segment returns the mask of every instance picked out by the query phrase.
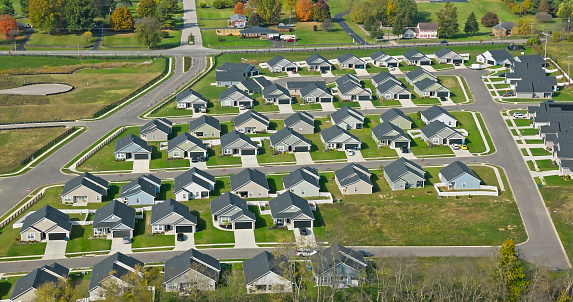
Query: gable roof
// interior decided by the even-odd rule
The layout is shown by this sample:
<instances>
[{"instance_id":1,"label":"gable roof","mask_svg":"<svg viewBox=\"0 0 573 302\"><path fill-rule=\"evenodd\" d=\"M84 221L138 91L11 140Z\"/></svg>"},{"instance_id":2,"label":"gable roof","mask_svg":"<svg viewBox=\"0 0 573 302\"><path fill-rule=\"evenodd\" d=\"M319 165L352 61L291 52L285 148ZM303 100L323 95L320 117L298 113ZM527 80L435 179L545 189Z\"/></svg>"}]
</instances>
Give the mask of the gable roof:
<instances>
[{"instance_id":1,"label":"gable roof","mask_svg":"<svg viewBox=\"0 0 573 302\"><path fill-rule=\"evenodd\" d=\"M321 275L329 270L339 264L344 264L356 270L358 270L366 268L367 263L362 254L339 244L335 244L330 247L320 252L312 257L312 263L313 269L317 275Z\"/></svg>"},{"instance_id":2,"label":"gable roof","mask_svg":"<svg viewBox=\"0 0 573 302\"><path fill-rule=\"evenodd\" d=\"M460 55L453 51L447 48L443 48L434 52L435 57L437 58L441 58L446 56L457 57L461 57Z\"/></svg>"},{"instance_id":3,"label":"gable roof","mask_svg":"<svg viewBox=\"0 0 573 302\"><path fill-rule=\"evenodd\" d=\"M388 176L393 183L402 177L402 176L408 172L410 172L417 176L421 179L425 179L425 172L422 167L418 165L413 162L402 157L395 161L384 167L384 174Z\"/></svg>"},{"instance_id":4,"label":"gable roof","mask_svg":"<svg viewBox=\"0 0 573 302\"><path fill-rule=\"evenodd\" d=\"M58 226L68 231L72 230L71 229L71 224L69 221L69 215L66 214L48 205L47 205L34 212L27 216L24 220L21 227L20 234L24 232L38 222L44 218L49 220L53 222Z\"/></svg>"},{"instance_id":5,"label":"gable roof","mask_svg":"<svg viewBox=\"0 0 573 302\"><path fill-rule=\"evenodd\" d=\"M371 92L369 92L359 84L351 81L348 81L338 86L338 89L340 93L344 95L350 93L358 88L359 91L354 91L355 94L361 94L365 92L369 94L371 94Z\"/></svg>"},{"instance_id":6,"label":"gable roof","mask_svg":"<svg viewBox=\"0 0 573 302\"><path fill-rule=\"evenodd\" d=\"M117 141L115 147L115 152L119 152L120 151L124 148L132 143L136 144L138 146L142 149L150 153L152 152L152 147L148 146L147 142L140 138L132 134L129 134L131 135L122 138ZM140 150L137 151L140 152Z\"/></svg>"},{"instance_id":7,"label":"gable roof","mask_svg":"<svg viewBox=\"0 0 573 302\"><path fill-rule=\"evenodd\" d=\"M407 59L410 60L418 59L416 60L429 60L429 59L426 55L414 48L410 49L402 55Z\"/></svg>"},{"instance_id":8,"label":"gable roof","mask_svg":"<svg viewBox=\"0 0 573 302\"><path fill-rule=\"evenodd\" d=\"M138 265L143 267L144 263L132 257L123 254L118 252L106 258L93 266L89 286L89 292L98 287L99 283L107 278L113 270L116 273L112 274L119 279L131 271L126 267L133 269Z\"/></svg>"},{"instance_id":9,"label":"gable roof","mask_svg":"<svg viewBox=\"0 0 573 302\"><path fill-rule=\"evenodd\" d=\"M286 127L291 127L298 123L299 122L303 122L314 127L314 117L308 113L304 111L299 111L286 118L284 121Z\"/></svg>"},{"instance_id":10,"label":"gable roof","mask_svg":"<svg viewBox=\"0 0 573 302\"><path fill-rule=\"evenodd\" d=\"M394 141L398 139L403 138L410 140L409 138L403 130L397 126L389 122L383 122L370 130L379 140L388 139Z\"/></svg>"},{"instance_id":11,"label":"gable roof","mask_svg":"<svg viewBox=\"0 0 573 302\"><path fill-rule=\"evenodd\" d=\"M230 181L231 189L234 191L242 187L248 183L253 182L259 185L268 190L269 190L269 186L265 174L256 169L247 168L236 174L231 176Z\"/></svg>"},{"instance_id":12,"label":"gable roof","mask_svg":"<svg viewBox=\"0 0 573 302\"><path fill-rule=\"evenodd\" d=\"M363 166L359 164L352 163L347 165L339 170L335 171L335 176L341 186L347 186L355 183L361 180L372 186L373 184L370 178L371 174L368 169Z\"/></svg>"},{"instance_id":13,"label":"gable roof","mask_svg":"<svg viewBox=\"0 0 573 302\"><path fill-rule=\"evenodd\" d=\"M18 298L32 289L37 289L43 285L50 282L58 282L59 278L67 278L69 274L69 269L55 262L50 265L45 265L41 267L36 269L24 276L17 280L15 284L11 295L10 300L18 301Z\"/></svg>"},{"instance_id":14,"label":"gable roof","mask_svg":"<svg viewBox=\"0 0 573 302\"><path fill-rule=\"evenodd\" d=\"M397 83L401 83L395 76L388 72L384 71L381 72L373 76L371 80L376 84L374 85L379 85L387 81L392 81Z\"/></svg>"},{"instance_id":15,"label":"gable roof","mask_svg":"<svg viewBox=\"0 0 573 302\"><path fill-rule=\"evenodd\" d=\"M433 79L437 79L437 77L432 73L421 67L419 67L405 74L405 77L410 80L413 81L422 76L426 76L431 78Z\"/></svg>"},{"instance_id":16,"label":"gable roof","mask_svg":"<svg viewBox=\"0 0 573 302\"><path fill-rule=\"evenodd\" d=\"M116 200L114 200L109 202L102 207L96 210L93 220L93 228L110 228L112 229L122 224L131 229L135 229L135 216L136 212L135 209L127 205ZM113 215L114 215L119 218L120 221L108 222L104 220Z\"/></svg>"},{"instance_id":17,"label":"gable roof","mask_svg":"<svg viewBox=\"0 0 573 302\"><path fill-rule=\"evenodd\" d=\"M248 93L244 91L239 89L235 86L234 85L228 88L224 91L219 94L219 99L222 100L235 94L240 94L239 98L240 97L251 99L252 99L248 94Z\"/></svg>"},{"instance_id":18,"label":"gable roof","mask_svg":"<svg viewBox=\"0 0 573 302\"><path fill-rule=\"evenodd\" d=\"M174 149L186 141L190 142L201 149L206 150L207 150L207 146L204 144L202 140L194 136L187 132L182 132L174 138L168 141L168 152Z\"/></svg>"},{"instance_id":19,"label":"gable roof","mask_svg":"<svg viewBox=\"0 0 573 302\"><path fill-rule=\"evenodd\" d=\"M336 85L339 86L340 86L345 83L351 81L349 82L353 82L356 84L360 85L360 80L356 75L352 74L346 74L341 77L335 80Z\"/></svg>"},{"instance_id":20,"label":"gable roof","mask_svg":"<svg viewBox=\"0 0 573 302\"><path fill-rule=\"evenodd\" d=\"M502 28L506 29L507 30L511 31L515 25L513 22L501 22L503 23L496 24L493 28L498 30Z\"/></svg>"},{"instance_id":21,"label":"gable roof","mask_svg":"<svg viewBox=\"0 0 573 302\"><path fill-rule=\"evenodd\" d=\"M223 135L220 139L221 143L221 147L224 149L227 146L233 143L238 140L242 140L246 143L245 144L250 146L254 148L257 148L257 144L252 141L251 138L246 135L235 130L233 130L228 133Z\"/></svg>"},{"instance_id":22,"label":"gable roof","mask_svg":"<svg viewBox=\"0 0 573 302\"><path fill-rule=\"evenodd\" d=\"M438 120L436 120L421 128L420 131L428 138L430 138L436 135L445 130L446 130L448 134L447 137L454 135L458 134L456 135L463 137L463 135L461 134L456 130L450 127L442 122Z\"/></svg>"},{"instance_id":23,"label":"gable roof","mask_svg":"<svg viewBox=\"0 0 573 302\"><path fill-rule=\"evenodd\" d=\"M212 200L210 204L211 214L214 215L219 215L228 214L227 211L233 210L233 217L237 217L246 216L250 218L254 221L256 220L255 214L248 209L248 206L245 200L238 196L229 192L225 192L220 196ZM221 210L225 210L224 212Z\"/></svg>"},{"instance_id":24,"label":"gable roof","mask_svg":"<svg viewBox=\"0 0 573 302\"><path fill-rule=\"evenodd\" d=\"M277 55L271 59L267 61L267 63L270 67L274 67L276 65L286 66L291 64L293 63L289 60L280 55Z\"/></svg>"},{"instance_id":25,"label":"gable roof","mask_svg":"<svg viewBox=\"0 0 573 302\"><path fill-rule=\"evenodd\" d=\"M320 134L324 141L327 143L332 140L342 135L346 135L350 137L352 139L360 143L360 139L354 135L342 128L336 125L334 125L330 127L321 131Z\"/></svg>"},{"instance_id":26,"label":"gable roof","mask_svg":"<svg viewBox=\"0 0 573 302\"><path fill-rule=\"evenodd\" d=\"M401 83L397 83L393 81L386 81L376 87L377 91L381 94L389 93L396 94L411 94ZM415 84L418 83L417 81Z\"/></svg>"},{"instance_id":27,"label":"gable roof","mask_svg":"<svg viewBox=\"0 0 573 302\"><path fill-rule=\"evenodd\" d=\"M347 52L347 53L344 54L337 57L337 59L341 64L347 62L353 63L353 64L357 63L361 64L365 64L365 62L363 60L352 54Z\"/></svg>"},{"instance_id":28,"label":"gable roof","mask_svg":"<svg viewBox=\"0 0 573 302\"><path fill-rule=\"evenodd\" d=\"M205 115L200 116L200 117L189 122L189 131L191 132L199 128L204 125L208 125L220 131L221 130L220 125L220 121L217 119L211 116Z\"/></svg>"},{"instance_id":29,"label":"gable roof","mask_svg":"<svg viewBox=\"0 0 573 302\"><path fill-rule=\"evenodd\" d=\"M509 53L507 49L495 49L493 50L489 50L484 53L489 53L494 60L498 61L511 60L512 58L511 54Z\"/></svg>"},{"instance_id":30,"label":"gable roof","mask_svg":"<svg viewBox=\"0 0 573 302\"><path fill-rule=\"evenodd\" d=\"M379 116L382 121L386 122L390 122L394 120L395 118L400 117L401 117L411 122L411 120L404 112L399 109L395 108L391 108Z\"/></svg>"},{"instance_id":31,"label":"gable roof","mask_svg":"<svg viewBox=\"0 0 573 302\"><path fill-rule=\"evenodd\" d=\"M169 134L171 131L172 122L164 118L159 118L149 122L140 128L140 132L139 130L140 135L143 134L147 133L156 129L157 129L164 133Z\"/></svg>"},{"instance_id":32,"label":"gable roof","mask_svg":"<svg viewBox=\"0 0 573 302\"><path fill-rule=\"evenodd\" d=\"M378 50L376 51L370 55L370 58L375 61L379 61L384 59L384 58L388 57L388 55L380 50Z\"/></svg>"},{"instance_id":33,"label":"gable roof","mask_svg":"<svg viewBox=\"0 0 573 302\"><path fill-rule=\"evenodd\" d=\"M289 191L286 191L275 198L269 201L269 205L272 218L287 218L294 219L304 215L314 220L314 216L310 208L308 201L297 195ZM296 208L296 210L292 208Z\"/></svg>"},{"instance_id":34,"label":"gable roof","mask_svg":"<svg viewBox=\"0 0 573 302\"><path fill-rule=\"evenodd\" d=\"M431 121L440 116L444 114L450 117L455 120L455 119L448 111L441 107L436 105L433 106L421 112L421 114L426 120Z\"/></svg>"},{"instance_id":35,"label":"gable roof","mask_svg":"<svg viewBox=\"0 0 573 302\"><path fill-rule=\"evenodd\" d=\"M438 172L448 181L452 180L458 177L463 174L467 174L479 180L480 179L475 173L475 172L468 167L463 163L459 161L455 161L443 168Z\"/></svg>"},{"instance_id":36,"label":"gable roof","mask_svg":"<svg viewBox=\"0 0 573 302\"><path fill-rule=\"evenodd\" d=\"M80 186L84 186L88 188L93 191L105 196L107 195L107 190L109 183L105 180L88 172L85 172L79 176L73 178L67 182L65 184L62 191L62 196L67 195L71 191L75 189Z\"/></svg>"},{"instance_id":37,"label":"gable roof","mask_svg":"<svg viewBox=\"0 0 573 302\"><path fill-rule=\"evenodd\" d=\"M438 23L434 22L427 23L421 22L419 23L418 23L417 27L422 30L430 30L437 31L438 29Z\"/></svg>"},{"instance_id":38,"label":"gable roof","mask_svg":"<svg viewBox=\"0 0 573 302\"><path fill-rule=\"evenodd\" d=\"M176 99L177 103L183 102L198 103L207 103L207 100L199 93L189 88L183 90L176 95Z\"/></svg>"},{"instance_id":39,"label":"gable roof","mask_svg":"<svg viewBox=\"0 0 573 302\"><path fill-rule=\"evenodd\" d=\"M307 58L305 60L308 65L327 65L332 66L332 63L331 63L325 58L319 54L317 53L315 53L313 54Z\"/></svg>"},{"instance_id":40,"label":"gable roof","mask_svg":"<svg viewBox=\"0 0 573 302\"><path fill-rule=\"evenodd\" d=\"M247 17L241 14L234 14L230 16L230 20L231 22L238 21L247 21Z\"/></svg>"},{"instance_id":41,"label":"gable roof","mask_svg":"<svg viewBox=\"0 0 573 302\"><path fill-rule=\"evenodd\" d=\"M320 177L318 171L307 166L303 166L294 171L287 175L282 178L283 186L285 190L288 190L295 185L300 183L304 181L316 187L320 188L319 181Z\"/></svg>"},{"instance_id":42,"label":"gable roof","mask_svg":"<svg viewBox=\"0 0 573 302\"><path fill-rule=\"evenodd\" d=\"M156 185L149 181L148 180L145 175L143 175L122 186L120 192L120 197L126 197L138 193L142 191L146 193L151 196L156 197ZM162 183L159 179L159 185ZM150 174L149 176L155 177Z\"/></svg>"},{"instance_id":43,"label":"gable roof","mask_svg":"<svg viewBox=\"0 0 573 302\"><path fill-rule=\"evenodd\" d=\"M326 84L325 81L289 81L285 84L287 85L287 89L302 89L313 84L320 87L324 89L326 88Z\"/></svg>"},{"instance_id":44,"label":"gable roof","mask_svg":"<svg viewBox=\"0 0 573 302\"><path fill-rule=\"evenodd\" d=\"M151 211L150 224L154 224L158 221L167 216L173 213L175 213L181 216L185 219L197 225L197 217L190 212L189 207L170 198L163 202L153 205Z\"/></svg>"},{"instance_id":45,"label":"gable roof","mask_svg":"<svg viewBox=\"0 0 573 302\"><path fill-rule=\"evenodd\" d=\"M166 283L181 275L191 269L215 281L218 281L221 269L221 266L219 260L209 255L200 252L193 248L186 251L181 254L170 259L165 262L164 273L164 283Z\"/></svg>"},{"instance_id":46,"label":"gable roof","mask_svg":"<svg viewBox=\"0 0 573 302\"><path fill-rule=\"evenodd\" d=\"M364 122L364 116L359 112L352 108L348 106L344 106L331 114L331 117L335 124L338 124L344 122L348 118L354 118L362 122Z\"/></svg>"},{"instance_id":47,"label":"gable roof","mask_svg":"<svg viewBox=\"0 0 573 302\"><path fill-rule=\"evenodd\" d=\"M285 97L289 97L291 96L289 91L284 87L275 83L274 83L269 86L265 87L262 92L263 96L263 98L270 98Z\"/></svg>"},{"instance_id":48,"label":"gable roof","mask_svg":"<svg viewBox=\"0 0 573 302\"><path fill-rule=\"evenodd\" d=\"M243 262L243 268L245 283L248 284L256 280L265 275L269 272L272 272L280 276L285 277L286 269L288 266L288 260L284 255L276 256L272 254L267 251L264 251L251 259Z\"/></svg>"},{"instance_id":49,"label":"gable roof","mask_svg":"<svg viewBox=\"0 0 573 302\"><path fill-rule=\"evenodd\" d=\"M433 91L449 91L449 89L448 89L436 81L436 80L428 78L426 78L419 81L413 83L413 85L421 91L426 91L428 90Z\"/></svg>"},{"instance_id":50,"label":"gable roof","mask_svg":"<svg viewBox=\"0 0 573 302\"><path fill-rule=\"evenodd\" d=\"M292 130L291 128L286 127L273 134L269 137L271 145L273 146L280 143L285 140L285 139L290 137L294 137L298 139L298 143L303 142L310 146L312 143L301 134Z\"/></svg>"},{"instance_id":51,"label":"gable roof","mask_svg":"<svg viewBox=\"0 0 573 302\"><path fill-rule=\"evenodd\" d=\"M215 184L215 177L209 173L205 171L199 169L195 167L193 167L174 178L174 192L178 192L186 187L189 183L196 183L202 187L208 189L211 187L209 183Z\"/></svg>"},{"instance_id":52,"label":"gable roof","mask_svg":"<svg viewBox=\"0 0 573 302\"><path fill-rule=\"evenodd\" d=\"M233 120L235 127L239 126L252 119L253 119L263 124L268 126L269 124L269 118L264 115L257 112L251 109L250 109L245 112L235 117Z\"/></svg>"}]
</instances>

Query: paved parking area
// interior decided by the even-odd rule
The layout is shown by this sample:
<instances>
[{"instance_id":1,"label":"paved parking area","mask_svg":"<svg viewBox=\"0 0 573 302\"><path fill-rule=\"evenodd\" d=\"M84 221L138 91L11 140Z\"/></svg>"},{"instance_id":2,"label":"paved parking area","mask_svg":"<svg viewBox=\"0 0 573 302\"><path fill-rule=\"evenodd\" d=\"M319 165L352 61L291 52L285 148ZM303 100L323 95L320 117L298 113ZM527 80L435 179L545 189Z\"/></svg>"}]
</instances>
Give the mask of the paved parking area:
<instances>
[{"instance_id":1,"label":"paved parking area","mask_svg":"<svg viewBox=\"0 0 573 302\"><path fill-rule=\"evenodd\" d=\"M120 252L124 254L127 254L132 253L131 247L131 243L129 244L124 244L123 242L123 238L112 238L112 242L110 254L115 254L116 252Z\"/></svg>"},{"instance_id":2,"label":"paved parking area","mask_svg":"<svg viewBox=\"0 0 573 302\"><path fill-rule=\"evenodd\" d=\"M256 248L257 246L255 242L254 231L255 230L250 229L247 229L243 230L234 230L235 246L235 248Z\"/></svg>"},{"instance_id":3,"label":"paved parking area","mask_svg":"<svg viewBox=\"0 0 573 302\"><path fill-rule=\"evenodd\" d=\"M65 253L67 245L67 241L63 240L51 240L53 241L48 241L46 247L44 255L42 259L45 260L66 258Z\"/></svg>"},{"instance_id":4,"label":"paved parking area","mask_svg":"<svg viewBox=\"0 0 573 302\"><path fill-rule=\"evenodd\" d=\"M133 169L132 173L149 173L149 166L150 160L134 160L133 163Z\"/></svg>"},{"instance_id":5,"label":"paved parking area","mask_svg":"<svg viewBox=\"0 0 573 302\"><path fill-rule=\"evenodd\" d=\"M242 167L259 167L258 161L256 155L242 155L241 158L242 163Z\"/></svg>"},{"instance_id":6,"label":"paved parking area","mask_svg":"<svg viewBox=\"0 0 573 302\"><path fill-rule=\"evenodd\" d=\"M177 241L177 239L175 236L175 246L174 250L179 251L186 251L190 249L195 247L194 238L194 234L192 233L185 233L184 236L184 241Z\"/></svg>"},{"instance_id":7,"label":"paved parking area","mask_svg":"<svg viewBox=\"0 0 573 302\"><path fill-rule=\"evenodd\" d=\"M300 247L306 247L311 248L318 247L314 233L312 228L307 228L307 230L311 233L308 235L304 236L300 235L300 229L296 228L292 231L294 231L295 241Z\"/></svg>"},{"instance_id":8,"label":"paved parking area","mask_svg":"<svg viewBox=\"0 0 573 302\"><path fill-rule=\"evenodd\" d=\"M314 163L311 156L309 152L295 152L294 154L295 156L297 166L298 165L310 165L314 164Z\"/></svg>"}]
</instances>

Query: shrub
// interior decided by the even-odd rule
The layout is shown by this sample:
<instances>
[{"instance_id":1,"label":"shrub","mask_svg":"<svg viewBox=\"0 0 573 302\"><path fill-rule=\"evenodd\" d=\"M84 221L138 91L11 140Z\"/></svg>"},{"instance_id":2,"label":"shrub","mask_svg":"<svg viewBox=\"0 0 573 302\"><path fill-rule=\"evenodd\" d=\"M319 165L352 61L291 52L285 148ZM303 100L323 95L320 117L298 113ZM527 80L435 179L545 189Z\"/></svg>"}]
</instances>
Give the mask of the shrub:
<instances>
[{"instance_id":1,"label":"shrub","mask_svg":"<svg viewBox=\"0 0 573 302\"><path fill-rule=\"evenodd\" d=\"M226 4L224 0L215 0L213 3L213 7L217 9L224 9Z\"/></svg>"},{"instance_id":2,"label":"shrub","mask_svg":"<svg viewBox=\"0 0 573 302\"><path fill-rule=\"evenodd\" d=\"M317 31L318 29L317 25L313 25L313 31Z\"/></svg>"},{"instance_id":3,"label":"shrub","mask_svg":"<svg viewBox=\"0 0 573 302\"><path fill-rule=\"evenodd\" d=\"M199 5L200 8L204 8L208 6L207 5L205 2L201 2Z\"/></svg>"}]
</instances>

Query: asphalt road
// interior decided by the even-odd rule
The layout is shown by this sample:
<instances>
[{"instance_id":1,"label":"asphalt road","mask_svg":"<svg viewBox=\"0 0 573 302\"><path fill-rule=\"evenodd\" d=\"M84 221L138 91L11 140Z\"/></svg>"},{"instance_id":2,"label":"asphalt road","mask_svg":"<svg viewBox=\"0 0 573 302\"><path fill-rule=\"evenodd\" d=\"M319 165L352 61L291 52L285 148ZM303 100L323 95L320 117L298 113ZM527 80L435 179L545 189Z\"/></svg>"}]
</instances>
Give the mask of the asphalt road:
<instances>
[{"instance_id":1,"label":"asphalt road","mask_svg":"<svg viewBox=\"0 0 573 302\"><path fill-rule=\"evenodd\" d=\"M360 45L369 45L366 42L360 35L353 31L343 19L343 16L349 13L351 11L348 11L334 15L334 21L338 23L341 27L350 37L354 39L354 42Z\"/></svg>"}]
</instances>

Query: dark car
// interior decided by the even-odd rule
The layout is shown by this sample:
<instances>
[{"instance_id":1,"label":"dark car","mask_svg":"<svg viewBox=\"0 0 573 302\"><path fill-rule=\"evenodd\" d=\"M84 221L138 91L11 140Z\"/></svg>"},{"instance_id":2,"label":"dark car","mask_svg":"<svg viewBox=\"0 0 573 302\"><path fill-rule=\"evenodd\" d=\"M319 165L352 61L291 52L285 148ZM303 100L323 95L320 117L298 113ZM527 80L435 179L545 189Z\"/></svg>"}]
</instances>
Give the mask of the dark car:
<instances>
[{"instance_id":1,"label":"dark car","mask_svg":"<svg viewBox=\"0 0 573 302\"><path fill-rule=\"evenodd\" d=\"M177 236L177 241L184 241L185 237L183 233L178 233Z\"/></svg>"},{"instance_id":2,"label":"dark car","mask_svg":"<svg viewBox=\"0 0 573 302\"><path fill-rule=\"evenodd\" d=\"M305 236L309 235L309 230L305 228L299 228L300 235Z\"/></svg>"},{"instance_id":3,"label":"dark car","mask_svg":"<svg viewBox=\"0 0 573 302\"><path fill-rule=\"evenodd\" d=\"M504 97L508 97L515 96L515 93L512 91L507 91L509 92L505 92L502 96Z\"/></svg>"},{"instance_id":4,"label":"dark car","mask_svg":"<svg viewBox=\"0 0 573 302\"><path fill-rule=\"evenodd\" d=\"M554 100L546 100L540 103L544 104L542 103L550 104L554 103Z\"/></svg>"},{"instance_id":5,"label":"dark car","mask_svg":"<svg viewBox=\"0 0 573 302\"><path fill-rule=\"evenodd\" d=\"M401 146L401 152L404 153L408 153L408 147L403 146L402 148Z\"/></svg>"},{"instance_id":6,"label":"dark car","mask_svg":"<svg viewBox=\"0 0 573 302\"><path fill-rule=\"evenodd\" d=\"M374 255L373 253L366 251L362 250L358 250L360 251L356 251L364 257L373 257Z\"/></svg>"},{"instance_id":7,"label":"dark car","mask_svg":"<svg viewBox=\"0 0 573 302\"><path fill-rule=\"evenodd\" d=\"M448 100L444 97L439 97L439 98L441 102L445 102Z\"/></svg>"},{"instance_id":8,"label":"dark car","mask_svg":"<svg viewBox=\"0 0 573 302\"><path fill-rule=\"evenodd\" d=\"M438 43L442 44L446 44L449 42L446 40L442 40Z\"/></svg>"},{"instance_id":9,"label":"dark car","mask_svg":"<svg viewBox=\"0 0 573 302\"><path fill-rule=\"evenodd\" d=\"M198 158L196 157L192 157L191 160L191 162L195 163L198 162Z\"/></svg>"},{"instance_id":10,"label":"dark car","mask_svg":"<svg viewBox=\"0 0 573 302\"><path fill-rule=\"evenodd\" d=\"M199 159L200 162L205 162L206 161L206 157L204 156L200 156Z\"/></svg>"},{"instance_id":11,"label":"dark car","mask_svg":"<svg viewBox=\"0 0 573 302\"><path fill-rule=\"evenodd\" d=\"M500 77L505 77L506 73L501 73L496 76Z\"/></svg>"}]
</instances>

